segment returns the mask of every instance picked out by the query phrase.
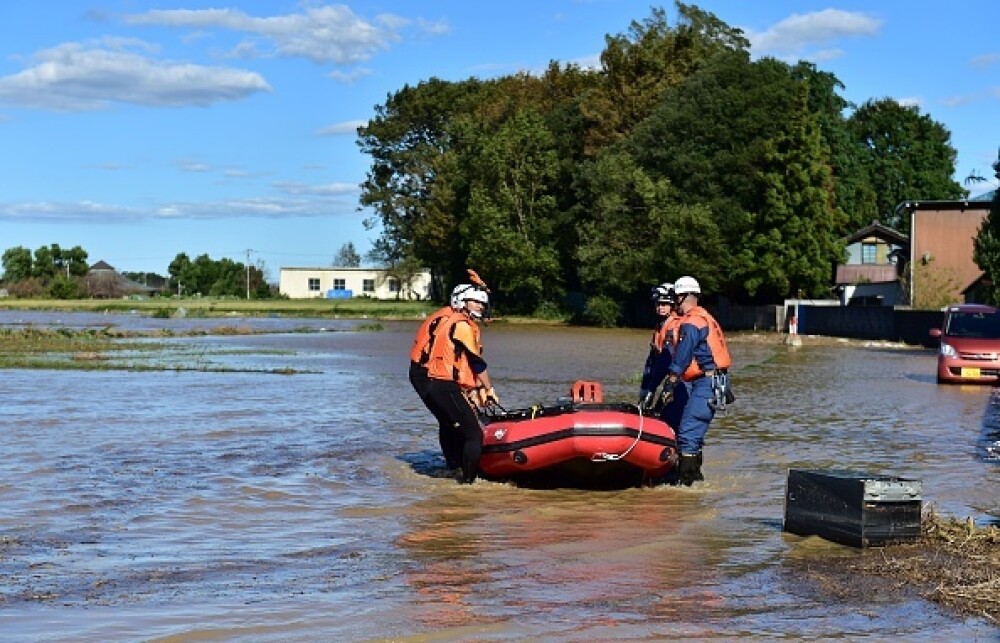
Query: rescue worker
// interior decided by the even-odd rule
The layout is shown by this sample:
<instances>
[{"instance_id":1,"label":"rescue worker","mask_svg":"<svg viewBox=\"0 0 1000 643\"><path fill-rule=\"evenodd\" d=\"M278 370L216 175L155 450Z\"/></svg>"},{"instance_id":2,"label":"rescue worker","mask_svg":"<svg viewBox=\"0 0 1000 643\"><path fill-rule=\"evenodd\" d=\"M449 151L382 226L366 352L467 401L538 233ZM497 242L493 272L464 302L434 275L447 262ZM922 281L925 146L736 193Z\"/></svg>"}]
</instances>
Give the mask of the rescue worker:
<instances>
[{"instance_id":1,"label":"rescue worker","mask_svg":"<svg viewBox=\"0 0 1000 643\"><path fill-rule=\"evenodd\" d=\"M489 304L488 293L480 287L468 285L453 292L452 311L438 322L429 337L430 346L427 363L428 382L426 392L428 408L439 408L445 421L438 420L444 437L441 442L450 449L444 455L461 466L460 482L470 484L476 480L482 447L482 429L473 405L486 406L499 404L488 373L483 353L477 321L482 320Z\"/></svg>"},{"instance_id":2,"label":"rescue worker","mask_svg":"<svg viewBox=\"0 0 1000 643\"><path fill-rule=\"evenodd\" d=\"M668 369L668 382L672 385L664 387L664 403L669 402L673 384L682 381L688 389L689 397L676 430L680 459L678 467L678 483L688 486L704 479L701 467L703 462L702 451L705 436L717 409L724 408L726 403L732 401L728 372L732 363L724 335L718 323L699 303L701 292L700 284L691 276L683 276L674 283L674 292L681 317L672 362Z\"/></svg>"},{"instance_id":3,"label":"rescue worker","mask_svg":"<svg viewBox=\"0 0 1000 643\"><path fill-rule=\"evenodd\" d=\"M651 297L658 320L650 344L650 348L644 366L639 395L639 404L643 411L651 411L657 407L655 394L667 375L669 367L673 359L674 341L680 318L675 312L676 301L673 283L663 283L653 289ZM681 383L675 383L673 390L673 399L660 409L660 418L674 429L678 427L682 412L688 398L686 389Z\"/></svg>"},{"instance_id":4,"label":"rescue worker","mask_svg":"<svg viewBox=\"0 0 1000 643\"><path fill-rule=\"evenodd\" d=\"M443 408L436 404L427 395L430 381L427 370L434 331L442 320L463 306L462 302L456 299L456 295L464 292L473 286L467 284L461 284L453 290L449 305L444 306L430 315L423 321L416 334L410 351L409 381L423 403L439 422L439 443L448 469L452 470L460 468L464 441L460 434L453 430L453 422Z\"/></svg>"}]
</instances>

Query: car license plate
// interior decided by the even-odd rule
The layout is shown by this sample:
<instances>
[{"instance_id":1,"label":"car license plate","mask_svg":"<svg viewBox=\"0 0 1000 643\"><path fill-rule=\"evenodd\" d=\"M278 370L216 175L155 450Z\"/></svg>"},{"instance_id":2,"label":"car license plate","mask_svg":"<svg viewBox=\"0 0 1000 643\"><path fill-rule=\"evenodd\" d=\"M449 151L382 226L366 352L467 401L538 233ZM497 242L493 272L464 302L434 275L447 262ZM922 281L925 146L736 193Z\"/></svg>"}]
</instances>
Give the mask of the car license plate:
<instances>
[{"instance_id":1,"label":"car license plate","mask_svg":"<svg viewBox=\"0 0 1000 643\"><path fill-rule=\"evenodd\" d=\"M961 377L966 378L977 378L981 377L979 368L971 368L961 367Z\"/></svg>"}]
</instances>

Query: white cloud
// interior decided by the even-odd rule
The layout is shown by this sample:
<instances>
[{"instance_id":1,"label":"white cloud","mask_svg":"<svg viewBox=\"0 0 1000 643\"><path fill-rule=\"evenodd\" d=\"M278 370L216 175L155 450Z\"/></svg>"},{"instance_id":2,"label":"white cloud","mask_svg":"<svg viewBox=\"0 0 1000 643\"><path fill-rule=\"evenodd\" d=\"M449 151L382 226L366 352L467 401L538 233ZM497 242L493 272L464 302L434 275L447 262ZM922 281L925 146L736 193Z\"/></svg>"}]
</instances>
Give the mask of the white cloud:
<instances>
[{"instance_id":1,"label":"white cloud","mask_svg":"<svg viewBox=\"0 0 1000 643\"><path fill-rule=\"evenodd\" d=\"M751 42L752 51L755 57L768 55L783 58L813 57L818 54L825 55L827 60L831 54L840 54L839 50L826 47L844 38L877 36L883 22L867 14L831 9L826 9L821 11L807 14L794 14L761 32L744 29L745 34Z\"/></svg>"},{"instance_id":2,"label":"white cloud","mask_svg":"<svg viewBox=\"0 0 1000 643\"><path fill-rule=\"evenodd\" d=\"M61 221L73 221L82 222L96 220L103 222L114 222L127 223L141 217L141 211L134 208L86 201L69 203L41 201L33 202L0 203L0 220L5 219L42 222Z\"/></svg>"},{"instance_id":3,"label":"white cloud","mask_svg":"<svg viewBox=\"0 0 1000 643\"><path fill-rule=\"evenodd\" d=\"M982 95L956 95L942 99L941 103L948 107L957 107L974 103L981 99Z\"/></svg>"},{"instance_id":4,"label":"white cloud","mask_svg":"<svg viewBox=\"0 0 1000 643\"><path fill-rule=\"evenodd\" d=\"M303 12L269 17L253 17L238 9L172 10L153 10L143 13L124 16L128 24L191 28L199 30L222 29L248 34L255 40L244 41L235 50L242 55L272 55L286 57L304 57L318 64L333 63L341 65L355 64L369 60L379 51L388 49L390 45L402 39L399 32L409 23L407 19L390 14L379 15L374 21L367 21L357 15L347 5L308 6Z\"/></svg>"},{"instance_id":5,"label":"white cloud","mask_svg":"<svg viewBox=\"0 0 1000 643\"><path fill-rule=\"evenodd\" d=\"M435 21L430 21L419 17L416 22L418 28L425 33L436 36L439 35L443 35L450 32L450 26L445 20Z\"/></svg>"},{"instance_id":6,"label":"white cloud","mask_svg":"<svg viewBox=\"0 0 1000 643\"><path fill-rule=\"evenodd\" d=\"M18 202L0 203L0 220L13 220L43 223L59 222L76 223L96 221L109 224L128 224L140 221L162 219L195 220L241 219L249 217L276 219L343 215L356 216L356 203L351 200L343 201L326 198L276 198L260 197L209 202L166 203L150 208L140 208L87 201L73 202Z\"/></svg>"},{"instance_id":7,"label":"white cloud","mask_svg":"<svg viewBox=\"0 0 1000 643\"><path fill-rule=\"evenodd\" d=\"M272 91L267 82L257 73L239 69L206 66L154 59L130 50L150 51L150 47L141 41L117 39L85 44L67 43L37 52L32 59L33 65L18 73L0 78L0 102L27 108L39 108L60 111L77 111L109 108L114 103L125 103L155 107L204 106L221 101L241 99L255 93Z\"/></svg>"},{"instance_id":8,"label":"white cloud","mask_svg":"<svg viewBox=\"0 0 1000 643\"><path fill-rule=\"evenodd\" d=\"M181 171L197 173L204 173L212 170L211 166L203 162L187 160L182 160L177 162L177 166Z\"/></svg>"},{"instance_id":9,"label":"white cloud","mask_svg":"<svg viewBox=\"0 0 1000 643\"><path fill-rule=\"evenodd\" d=\"M83 165L84 169L95 169L105 171L116 172L127 168L128 166L115 162L107 162L103 163Z\"/></svg>"},{"instance_id":10,"label":"white cloud","mask_svg":"<svg viewBox=\"0 0 1000 643\"><path fill-rule=\"evenodd\" d=\"M904 107L916 107L920 108L924 103L924 98L917 96L911 97L904 97L896 99L896 102L900 105Z\"/></svg>"},{"instance_id":11,"label":"white cloud","mask_svg":"<svg viewBox=\"0 0 1000 643\"><path fill-rule=\"evenodd\" d=\"M353 120L334 124L318 129L316 134L320 136L332 136L349 135L353 136L357 133L357 129L368 124L368 120Z\"/></svg>"},{"instance_id":12,"label":"white cloud","mask_svg":"<svg viewBox=\"0 0 1000 643\"><path fill-rule=\"evenodd\" d=\"M328 76L333 79L346 84L352 84L358 80L372 74L372 70L367 68L357 67L350 71L334 70L329 73Z\"/></svg>"},{"instance_id":13,"label":"white cloud","mask_svg":"<svg viewBox=\"0 0 1000 643\"><path fill-rule=\"evenodd\" d=\"M990 53L973 58L970 62L970 65L975 68L988 68L999 62L1000 62L1000 53Z\"/></svg>"},{"instance_id":14,"label":"white cloud","mask_svg":"<svg viewBox=\"0 0 1000 643\"><path fill-rule=\"evenodd\" d=\"M358 184L338 182L320 185L312 185L296 182L276 182L272 185L277 189L288 194L293 195L328 196L339 196L349 194L355 194L359 192L359 188Z\"/></svg>"}]
</instances>

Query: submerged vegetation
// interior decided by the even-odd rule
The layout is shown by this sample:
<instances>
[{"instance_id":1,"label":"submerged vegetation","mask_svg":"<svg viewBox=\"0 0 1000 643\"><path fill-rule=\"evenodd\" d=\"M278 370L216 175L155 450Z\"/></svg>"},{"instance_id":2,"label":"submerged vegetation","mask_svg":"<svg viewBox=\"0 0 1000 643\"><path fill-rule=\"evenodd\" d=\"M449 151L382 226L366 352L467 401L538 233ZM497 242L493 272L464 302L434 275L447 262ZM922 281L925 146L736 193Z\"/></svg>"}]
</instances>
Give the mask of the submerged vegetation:
<instances>
[{"instance_id":1,"label":"submerged vegetation","mask_svg":"<svg viewBox=\"0 0 1000 643\"><path fill-rule=\"evenodd\" d=\"M964 520L942 517L929 508L922 516L920 538L916 541L866 549L858 556L846 560L838 556L819 565L813 560L806 573L827 592L839 598L860 598L886 592L910 591L960 613L985 618L1000 625L1000 530L995 526L977 526L971 518Z\"/></svg>"},{"instance_id":2,"label":"submerged vegetation","mask_svg":"<svg viewBox=\"0 0 1000 643\"><path fill-rule=\"evenodd\" d=\"M185 344L166 341L179 335L171 331L159 330L145 332L125 331L109 326L98 329L74 329L62 327L29 327L17 329L0 329L0 369L19 368L91 371L95 370L236 372L256 372L288 375L306 372L288 368L266 369L219 364L211 359L235 355L262 355L262 351L238 351L218 349L212 350L200 345L195 353ZM244 327L223 326L210 330L191 331L188 336L213 334L218 335L250 334L249 330Z\"/></svg>"}]
</instances>

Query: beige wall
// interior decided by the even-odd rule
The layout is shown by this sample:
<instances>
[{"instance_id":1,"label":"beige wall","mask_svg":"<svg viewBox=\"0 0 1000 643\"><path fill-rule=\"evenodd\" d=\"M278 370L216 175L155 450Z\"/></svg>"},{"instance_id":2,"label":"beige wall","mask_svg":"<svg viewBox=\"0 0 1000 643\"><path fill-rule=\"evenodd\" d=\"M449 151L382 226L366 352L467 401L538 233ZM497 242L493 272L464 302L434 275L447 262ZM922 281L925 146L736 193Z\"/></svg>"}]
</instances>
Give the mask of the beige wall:
<instances>
[{"instance_id":1,"label":"beige wall","mask_svg":"<svg viewBox=\"0 0 1000 643\"><path fill-rule=\"evenodd\" d=\"M965 205L959 204L952 205L918 204L911 214L911 272L925 270L934 277L930 284L923 280L924 286L944 290L951 304L963 302L962 291L974 282L982 273L973 260L973 240L977 235L980 224L989 211L989 203L971 202ZM920 301L920 293L914 292L912 301ZM921 280L914 280L914 289L921 287Z\"/></svg>"},{"instance_id":2,"label":"beige wall","mask_svg":"<svg viewBox=\"0 0 1000 643\"><path fill-rule=\"evenodd\" d=\"M404 284L401 290L392 288L394 280L386 278L383 270L358 268L281 267L280 271L279 284L279 293L292 299L315 298L326 298L329 291L334 289L335 280L342 279L346 290L351 290L354 297L366 295L378 299L416 299L425 300L430 298L430 271L422 271L407 288ZM365 279L374 282L374 292L368 292L364 290Z\"/></svg>"}]
</instances>

